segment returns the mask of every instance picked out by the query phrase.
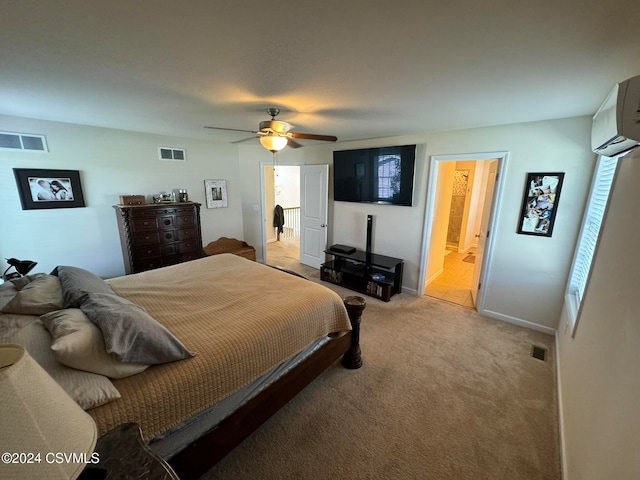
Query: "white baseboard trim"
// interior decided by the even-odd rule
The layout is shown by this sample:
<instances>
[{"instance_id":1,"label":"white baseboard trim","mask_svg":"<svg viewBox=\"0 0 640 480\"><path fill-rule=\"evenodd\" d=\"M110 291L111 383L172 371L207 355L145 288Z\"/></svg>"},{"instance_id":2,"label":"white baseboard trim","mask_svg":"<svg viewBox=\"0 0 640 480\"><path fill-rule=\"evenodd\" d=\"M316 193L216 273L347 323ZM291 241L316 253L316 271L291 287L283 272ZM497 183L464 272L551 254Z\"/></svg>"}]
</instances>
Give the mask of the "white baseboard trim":
<instances>
[{"instance_id":1,"label":"white baseboard trim","mask_svg":"<svg viewBox=\"0 0 640 480\"><path fill-rule=\"evenodd\" d=\"M405 293L409 295L417 296L419 295L417 291L417 290L406 287L403 286L401 290L402 293ZM422 295L421 293L420 295Z\"/></svg>"},{"instance_id":2,"label":"white baseboard trim","mask_svg":"<svg viewBox=\"0 0 640 480\"><path fill-rule=\"evenodd\" d=\"M557 396L558 408L558 415L560 443L561 470L562 480L568 480L568 474L566 452L566 440L564 427L563 402L560 362L559 333L556 331L555 339L556 353L555 357L556 361Z\"/></svg>"},{"instance_id":3,"label":"white baseboard trim","mask_svg":"<svg viewBox=\"0 0 640 480\"><path fill-rule=\"evenodd\" d=\"M435 280L436 279L443 273L444 273L444 268L442 268L438 271L428 279L427 280L425 284L425 287ZM403 289L404 291L404 288Z\"/></svg>"},{"instance_id":4,"label":"white baseboard trim","mask_svg":"<svg viewBox=\"0 0 640 480\"><path fill-rule=\"evenodd\" d=\"M527 328L545 333L551 335L555 335L556 329L549 327L544 326L531 322L514 317L489 310L483 309L482 310L478 309L478 311L481 315L485 316Z\"/></svg>"}]
</instances>

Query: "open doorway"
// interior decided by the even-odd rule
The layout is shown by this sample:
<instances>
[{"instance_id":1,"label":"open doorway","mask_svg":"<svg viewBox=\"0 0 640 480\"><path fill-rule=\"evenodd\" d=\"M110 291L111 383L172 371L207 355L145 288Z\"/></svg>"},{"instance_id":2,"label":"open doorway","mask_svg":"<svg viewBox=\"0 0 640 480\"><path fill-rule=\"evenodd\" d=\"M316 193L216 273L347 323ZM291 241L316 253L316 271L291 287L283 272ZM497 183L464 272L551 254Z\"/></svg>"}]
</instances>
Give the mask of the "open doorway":
<instances>
[{"instance_id":1,"label":"open doorway","mask_svg":"<svg viewBox=\"0 0 640 480\"><path fill-rule=\"evenodd\" d=\"M264 175L265 209L266 213L265 224L266 239L265 262L269 264L292 270L298 267L300 260L300 169L299 165L282 165L264 165ZM277 213L282 222L279 227L273 225L281 223L276 221L276 206L282 207Z\"/></svg>"},{"instance_id":2,"label":"open doorway","mask_svg":"<svg viewBox=\"0 0 640 480\"><path fill-rule=\"evenodd\" d=\"M494 193L498 169L506 158L506 152L497 152L489 154L478 154L432 157L428 215L425 222L426 234L424 277L424 294L450 302L480 310L481 296L479 289L483 271L489 260L489 246L487 240L491 215L495 208Z\"/></svg>"}]
</instances>

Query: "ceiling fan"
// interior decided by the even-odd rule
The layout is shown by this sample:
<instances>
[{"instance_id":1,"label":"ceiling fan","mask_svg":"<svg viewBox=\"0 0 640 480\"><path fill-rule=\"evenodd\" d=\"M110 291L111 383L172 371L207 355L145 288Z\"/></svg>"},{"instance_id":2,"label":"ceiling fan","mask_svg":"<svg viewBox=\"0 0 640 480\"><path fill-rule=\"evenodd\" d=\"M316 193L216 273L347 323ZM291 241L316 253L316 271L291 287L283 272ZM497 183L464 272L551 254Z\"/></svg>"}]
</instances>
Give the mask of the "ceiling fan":
<instances>
[{"instance_id":1,"label":"ceiling fan","mask_svg":"<svg viewBox=\"0 0 640 480\"><path fill-rule=\"evenodd\" d=\"M337 141L337 137L329 135L320 135L294 132L290 131L293 126L286 122L278 120L275 118L280 112L280 108L266 108L266 112L271 116L271 120L259 122L259 131L237 129L220 127L205 126L205 128L220 130L244 132L255 134L260 140L262 146L274 153L281 150L287 145L293 148L298 148L303 146L293 139L317 140L333 142Z\"/></svg>"}]
</instances>

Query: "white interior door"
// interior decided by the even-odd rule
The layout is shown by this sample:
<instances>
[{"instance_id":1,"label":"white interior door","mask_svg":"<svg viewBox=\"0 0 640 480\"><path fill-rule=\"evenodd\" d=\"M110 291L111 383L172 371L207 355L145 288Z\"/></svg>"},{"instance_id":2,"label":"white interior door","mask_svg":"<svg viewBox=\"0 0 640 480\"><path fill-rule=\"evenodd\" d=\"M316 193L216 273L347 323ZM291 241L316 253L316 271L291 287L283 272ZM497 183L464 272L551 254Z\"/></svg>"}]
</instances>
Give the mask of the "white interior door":
<instances>
[{"instance_id":1,"label":"white interior door","mask_svg":"<svg viewBox=\"0 0 640 480\"><path fill-rule=\"evenodd\" d=\"M309 165L300 167L300 263L319 269L325 258L324 250L326 249L327 239L328 205L328 165Z\"/></svg>"},{"instance_id":2,"label":"white interior door","mask_svg":"<svg viewBox=\"0 0 640 480\"><path fill-rule=\"evenodd\" d=\"M471 293L474 305L477 307L477 297L480 283L484 252L487 238L493 198L495 187L498 161L492 161L489 166L489 171L481 215L480 230L477 235L478 241L476 252L475 267L473 273L471 288Z\"/></svg>"}]
</instances>

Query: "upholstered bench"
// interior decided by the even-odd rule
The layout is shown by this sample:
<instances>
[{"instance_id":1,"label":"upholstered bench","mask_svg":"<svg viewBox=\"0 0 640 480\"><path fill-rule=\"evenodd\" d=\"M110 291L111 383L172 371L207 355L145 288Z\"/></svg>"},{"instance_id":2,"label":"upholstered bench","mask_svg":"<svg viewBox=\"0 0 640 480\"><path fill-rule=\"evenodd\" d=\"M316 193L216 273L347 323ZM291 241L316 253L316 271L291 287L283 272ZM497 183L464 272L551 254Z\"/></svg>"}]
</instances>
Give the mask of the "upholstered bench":
<instances>
[{"instance_id":1,"label":"upholstered bench","mask_svg":"<svg viewBox=\"0 0 640 480\"><path fill-rule=\"evenodd\" d=\"M232 238L224 237L220 237L217 241L211 242L203 249L208 256L225 253L231 253L251 260L256 262L256 257L255 248L243 241Z\"/></svg>"}]
</instances>

